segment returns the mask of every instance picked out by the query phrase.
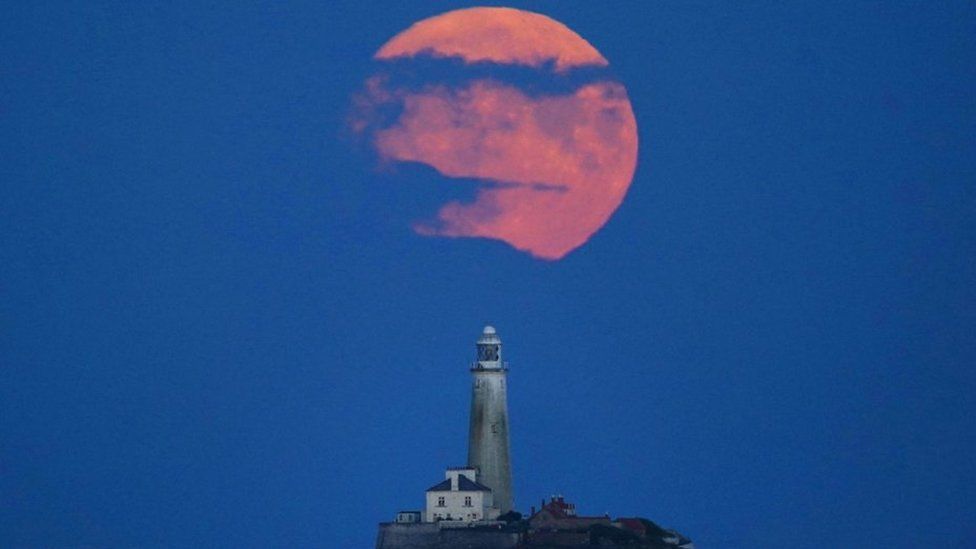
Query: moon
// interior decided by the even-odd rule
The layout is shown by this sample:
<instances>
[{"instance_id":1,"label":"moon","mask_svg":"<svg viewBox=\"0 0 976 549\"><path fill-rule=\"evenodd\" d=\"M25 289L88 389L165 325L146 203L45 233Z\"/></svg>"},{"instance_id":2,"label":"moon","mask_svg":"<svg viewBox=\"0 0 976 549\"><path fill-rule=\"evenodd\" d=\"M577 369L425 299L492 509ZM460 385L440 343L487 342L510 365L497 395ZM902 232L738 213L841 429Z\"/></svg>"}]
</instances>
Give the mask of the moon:
<instances>
[{"instance_id":1,"label":"moon","mask_svg":"<svg viewBox=\"0 0 976 549\"><path fill-rule=\"evenodd\" d=\"M417 220L412 227L418 234L435 237L496 239L542 260L559 260L588 241L606 223L625 198L636 168L638 145L636 121L625 87L608 72L609 63L591 44L563 24L541 14L516 9L479 7L452 11L417 22L385 43L374 56L378 68L355 98L349 127L366 137L370 146L384 162L423 163L450 180L480 181L473 201L450 200L442 204L433 218ZM417 78L432 66L438 71L439 77Z\"/></svg>"}]
</instances>

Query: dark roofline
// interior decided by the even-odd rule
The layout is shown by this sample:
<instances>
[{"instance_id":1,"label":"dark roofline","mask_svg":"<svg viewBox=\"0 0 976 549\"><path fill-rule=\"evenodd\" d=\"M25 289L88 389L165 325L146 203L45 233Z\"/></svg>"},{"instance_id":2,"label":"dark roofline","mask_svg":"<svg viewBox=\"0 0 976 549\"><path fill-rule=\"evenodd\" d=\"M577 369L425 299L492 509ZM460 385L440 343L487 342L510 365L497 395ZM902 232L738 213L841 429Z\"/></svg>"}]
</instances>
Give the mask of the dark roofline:
<instances>
[{"instance_id":1,"label":"dark roofline","mask_svg":"<svg viewBox=\"0 0 976 549\"><path fill-rule=\"evenodd\" d=\"M458 479L459 481L459 490L470 491L490 491L492 489L476 481L474 481L462 475L460 475Z\"/></svg>"},{"instance_id":2,"label":"dark roofline","mask_svg":"<svg viewBox=\"0 0 976 549\"><path fill-rule=\"evenodd\" d=\"M451 487L451 483L450 479L445 479L445 480L431 487L426 490L427 492L440 491L450 491Z\"/></svg>"},{"instance_id":3,"label":"dark roofline","mask_svg":"<svg viewBox=\"0 0 976 549\"><path fill-rule=\"evenodd\" d=\"M475 481L470 480L469 478L463 475L458 475L458 491L491 491L490 488ZM447 492L451 491L451 479L445 479L445 480L437 484L426 490L426 492Z\"/></svg>"}]
</instances>

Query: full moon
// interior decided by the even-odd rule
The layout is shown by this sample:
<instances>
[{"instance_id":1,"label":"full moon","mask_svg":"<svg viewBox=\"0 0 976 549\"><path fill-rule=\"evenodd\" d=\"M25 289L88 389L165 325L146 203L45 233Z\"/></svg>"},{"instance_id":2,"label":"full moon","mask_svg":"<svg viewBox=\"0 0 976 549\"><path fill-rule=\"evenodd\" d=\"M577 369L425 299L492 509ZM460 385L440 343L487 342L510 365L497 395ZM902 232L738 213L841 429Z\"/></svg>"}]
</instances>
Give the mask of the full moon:
<instances>
[{"instance_id":1,"label":"full moon","mask_svg":"<svg viewBox=\"0 0 976 549\"><path fill-rule=\"evenodd\" d=\"M442 204L433 219L417 219L412 228L420 234L437 237L467 237L497 239L543 260L557 260L586 243L608 220L623 201L635 172L638 146L636 121L624 86L608 72L609 62L586 40L561 23L543 15L515 9L482 7L453 11L419 21L384 44L375 55L378 68L355 98L350 124L353 131L363 134L382 161L423 163L450 180L479 181L473 201L452 200ZM418 81L416 75L434 66L441 77Z\"/></svg>"}]
</instances>

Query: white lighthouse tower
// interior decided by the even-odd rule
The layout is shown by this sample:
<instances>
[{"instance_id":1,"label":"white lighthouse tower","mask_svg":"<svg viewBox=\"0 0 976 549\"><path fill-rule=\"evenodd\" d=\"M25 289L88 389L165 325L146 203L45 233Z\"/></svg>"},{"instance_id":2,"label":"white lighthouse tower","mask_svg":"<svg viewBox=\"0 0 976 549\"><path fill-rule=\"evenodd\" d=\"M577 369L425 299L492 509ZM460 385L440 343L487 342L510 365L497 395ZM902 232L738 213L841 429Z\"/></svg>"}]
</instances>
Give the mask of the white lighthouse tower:
<instances>
[{"instance_id":1,"label":"white lighthouse tower","mask_svg":"<svg viewBox=\"0 0 976 549\"><path fill-rule=\"evenodd\" d=\"M486 326L477 342L477 361L472 365L473 382L469 437L468 465L478 469L478 482L492 489L494 504L502 514L512 510L511 468L509 446L509 427L506 391L507 365L502 361L501 340L492 326Z\"/></svg>"}]
</instances>

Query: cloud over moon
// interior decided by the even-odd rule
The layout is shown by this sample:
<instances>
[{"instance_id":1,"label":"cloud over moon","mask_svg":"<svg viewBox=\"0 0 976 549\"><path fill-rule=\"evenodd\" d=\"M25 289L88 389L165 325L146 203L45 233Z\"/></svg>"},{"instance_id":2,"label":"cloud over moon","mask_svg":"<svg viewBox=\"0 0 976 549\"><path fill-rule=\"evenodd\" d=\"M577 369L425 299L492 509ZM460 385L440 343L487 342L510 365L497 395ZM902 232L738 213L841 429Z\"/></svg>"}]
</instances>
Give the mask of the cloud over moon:
<instances>
[{"instance_id":1,"label":"cloud over moon","mask_svg":"<svg viewBox=\"0 0 976 549\"><path fill-rule=\"evenodd\" d=\"M419 22L391 40L376 54L380 70L365 82L363 91L355 97L351 129L368 137L377 155L385 161L420 163L431 167L450 180L481 181L472 202L452 201L442 204L433 219L416 221L413 229L428 236L492 238L543 259L556 260L585 243L611 216L625 197L636 167L638 142L635 119L624 87L605 72L606 61L592 46L565 26L542 15L504 8L476 8L452 12ZM468 70L444 58L496 67L488 73ZM430 67L430 59L442 72L430 78L416 78L416 73ZM505 66L529 67L516 78L504 79ZM407 66L408 79L400 81L394 68ZM587 68L587 78L573 78L574 71Z\"/></svg>"},{"instance_id":2,"label":"cloud over moon","mask_svg":"<svg viewBox=\"0 0 976 549\"><path fill-rule=\"evenodd\" d=\"M396 125L376 133L375 144L383 158L426 163L448 177L483 179L511 184L480 189L474 204L449 203L440 210L437 223L416 226L426 235L494 237L541 258L557 259L586 241L620 204L632 177L636 158L636 124L623 88L618 84L605 82L584 86L571 95L533 98L512 87L482 80L457 90L438 87L403 97L404 111Z\"/></svg>"},{"instance_id":3,"label":"cloud over moon","mask_svg":"<svg viewBox=\"0 0 976 549\"><path fill-rule=\"evenodd\" d=\"M374 56L378 59L390 59L428 53L436 57L459 57L468 63L487 61L538 67L553 61L558 72L571 68L590 65L607 67L608 61L589 43L563 24L540 14L509 8L490 8L480 7L453 11L418 22L386 43Z\"/></svg>"}]
</instances>

